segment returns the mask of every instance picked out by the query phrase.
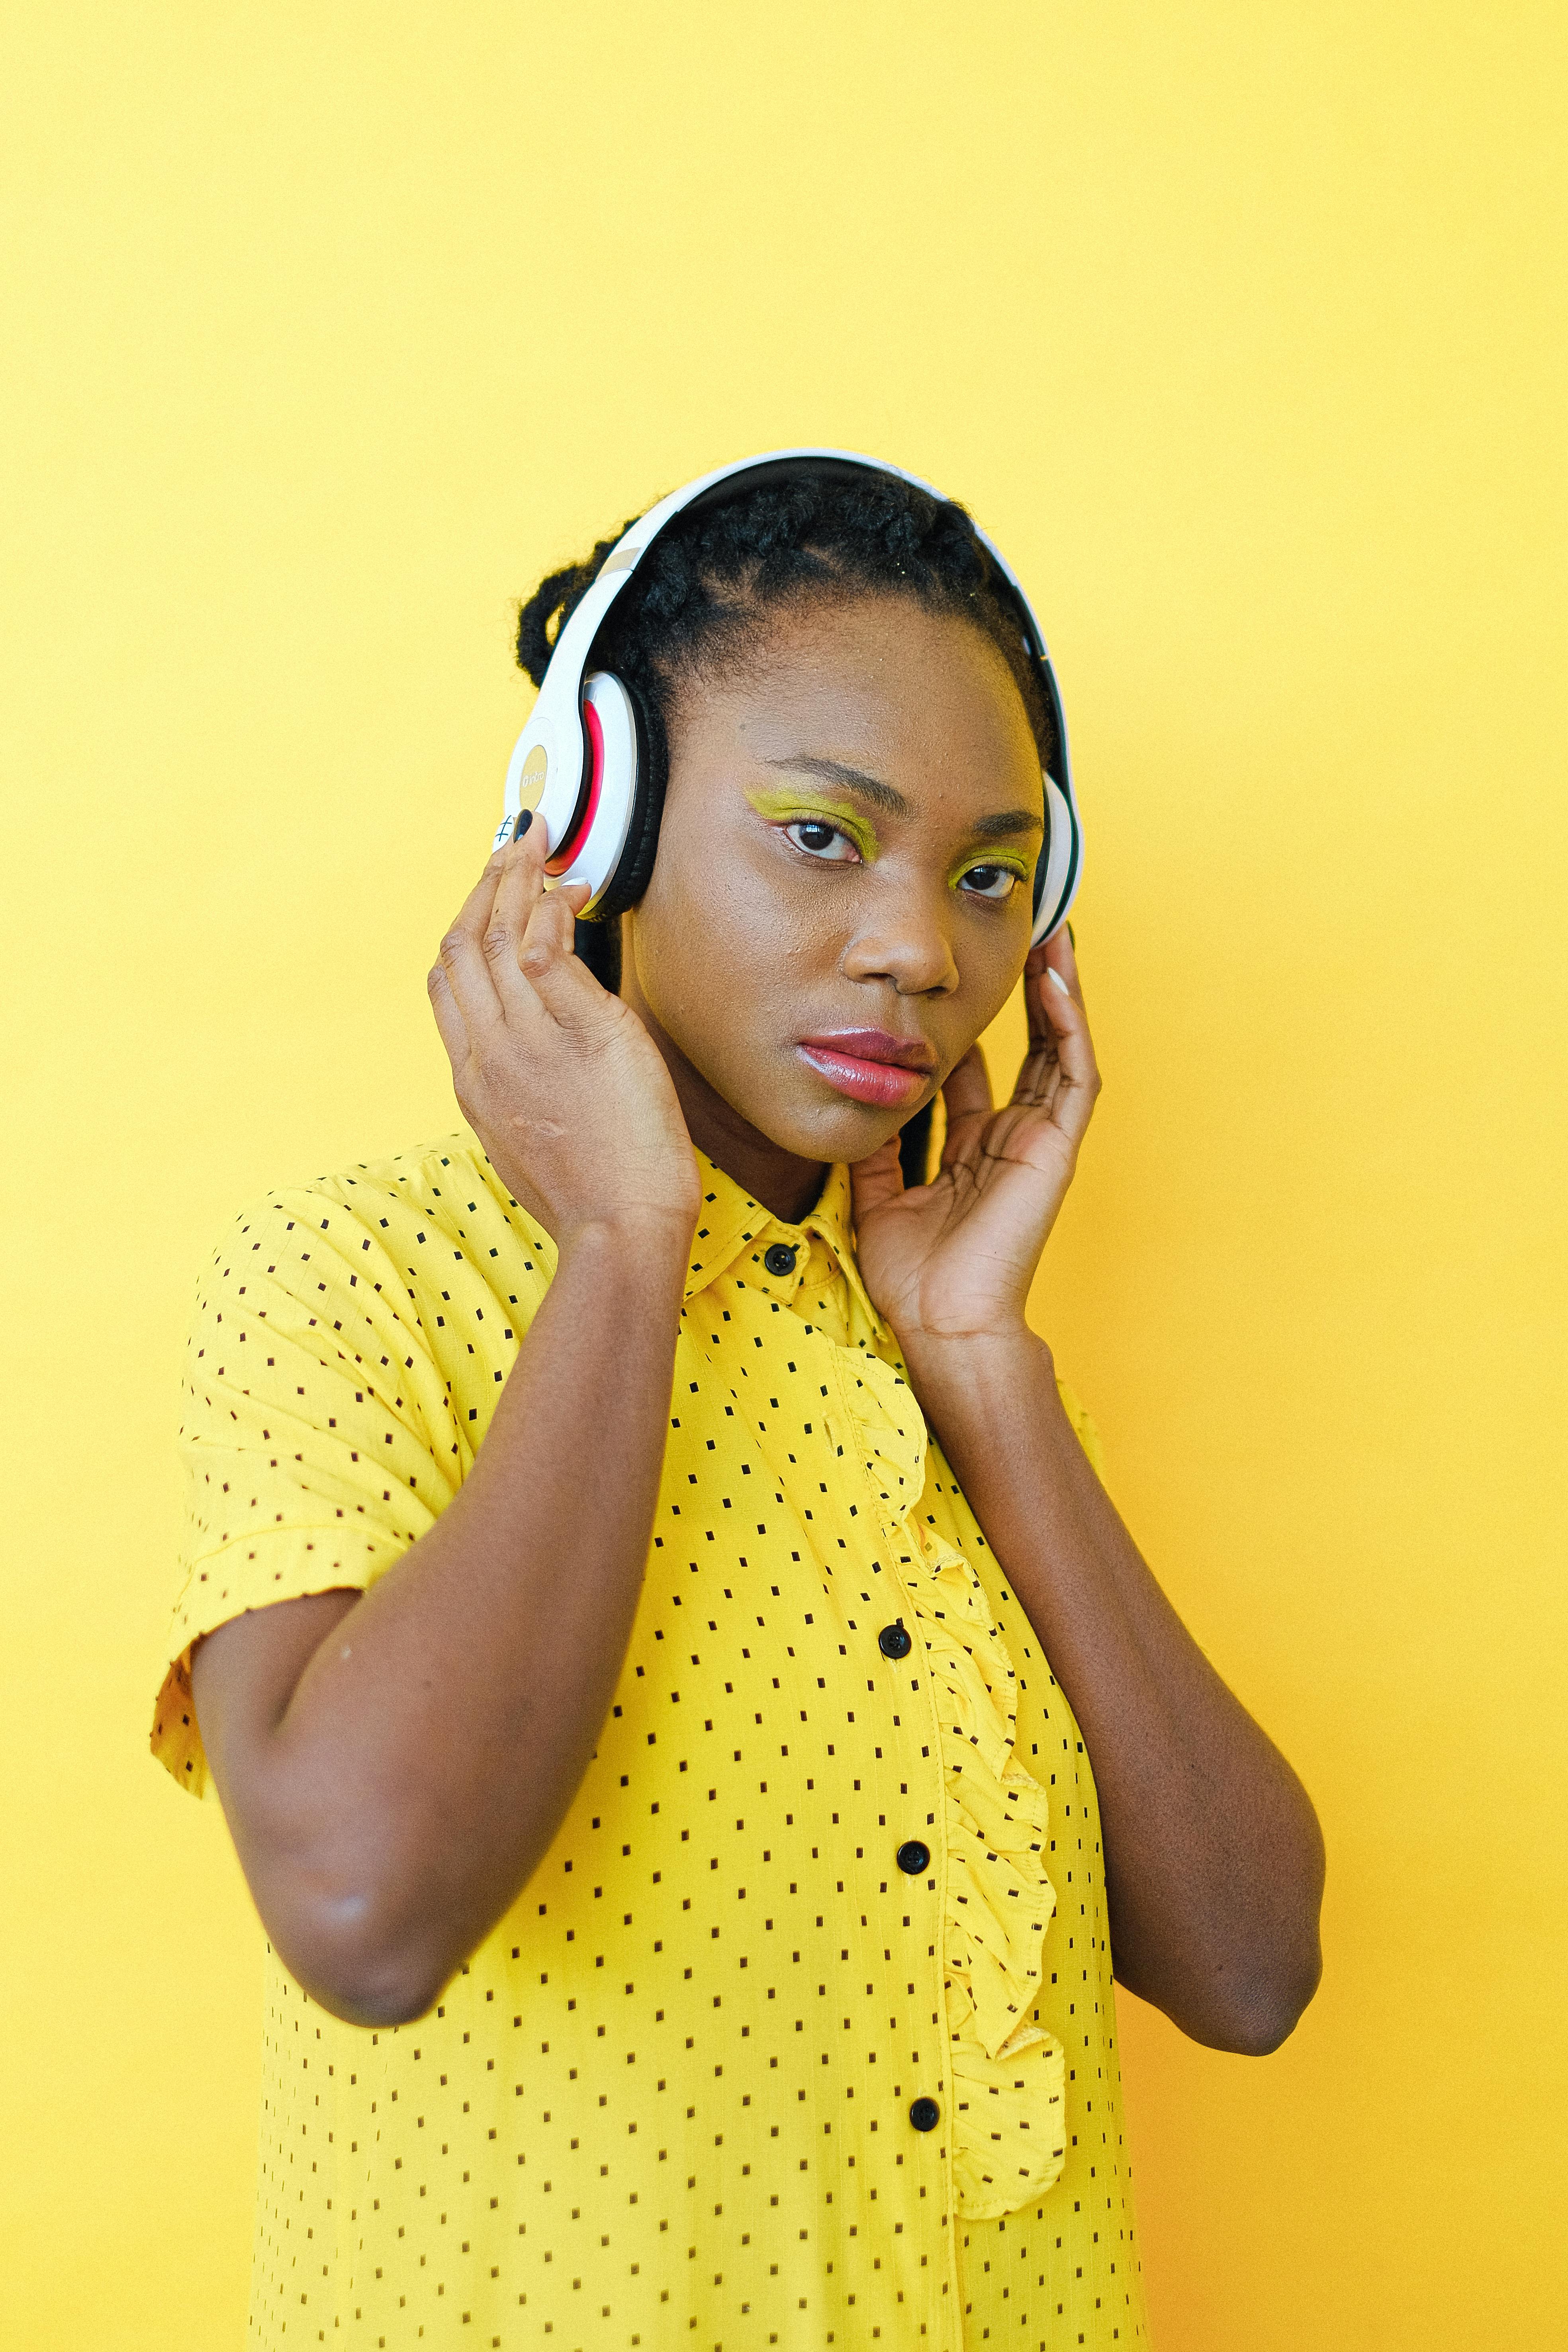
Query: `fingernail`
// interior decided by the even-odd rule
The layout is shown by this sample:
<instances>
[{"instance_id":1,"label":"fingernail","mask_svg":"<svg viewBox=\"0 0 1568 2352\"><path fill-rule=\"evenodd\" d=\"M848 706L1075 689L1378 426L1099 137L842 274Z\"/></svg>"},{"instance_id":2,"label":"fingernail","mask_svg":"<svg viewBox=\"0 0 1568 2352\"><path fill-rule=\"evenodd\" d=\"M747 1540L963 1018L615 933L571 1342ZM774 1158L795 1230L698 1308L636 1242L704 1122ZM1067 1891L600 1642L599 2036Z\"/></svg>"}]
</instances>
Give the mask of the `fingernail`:
<instances>
[{"instance_id":1,"label":"fingernail","mask_svg":"<svg viewBox=\"0 0 1568 2352\"><path fill-rule=\"evenodd\" d=\"M519 815L515 823L511 838L514 842L521 837L527 832L532 822L533 813L532 809L524 809Z\"/></svg>"},{"instance_id":2,"label":"fingernail","mask_svg":"<svg viewBox=\"0 0 1568 2352\"><path fill-rule=\"evenodd\" d=\"M1061 993L1070 997L1071 992L1068 983L1055 968L1047 966L1047 975L1049 981L1053 982Z\"/></svg>"}]
</instances>

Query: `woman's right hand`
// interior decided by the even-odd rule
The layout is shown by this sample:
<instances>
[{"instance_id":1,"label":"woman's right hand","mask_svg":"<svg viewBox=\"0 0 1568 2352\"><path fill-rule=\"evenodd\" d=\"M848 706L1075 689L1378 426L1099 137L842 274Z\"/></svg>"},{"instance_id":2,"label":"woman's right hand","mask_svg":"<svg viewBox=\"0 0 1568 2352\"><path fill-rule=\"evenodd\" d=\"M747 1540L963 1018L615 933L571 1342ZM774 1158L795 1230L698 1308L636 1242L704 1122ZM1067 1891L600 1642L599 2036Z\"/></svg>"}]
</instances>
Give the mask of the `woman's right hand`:
<instances>
[{"instance_id":1,"label":"woman's right hand","mask_svg":"<svg viewBox=\"0 0 1568 2352\"><path fill-rule=\"evenodd\" d=\"M489 858L479 883L444 938L427 982L435 1019L451 1064L458 1102L504 1184L563 1249L585 1227L663 1229L685 1254L701 1201L699 1171L673 1085L658 1049L632 1009L603 989L574 953L574 923L586 895L585 886L544 887L544 828L532 826Z\"/></svg>"},{"instance_id":2,"label":"woman's right hand","mask_svg":"<svg viewBox=\"0 0 1568 2352\"><path fill-rule=\"evenodd\" d=\"M559 1244L560 1262L500 1389L481 1445L439 1514L364 1593L332 1590L241 1613L199 1643L191 1671L203 1741L247 1876L273 1945L299 1981L337 2015L367 2026L412 2021L437 2000L442 1987L513 1904L566 1816L611 1703L644 1578L661 1475L682 1289L700 1194L697 1162L662 1056L633 1010L601 989L573 953L578 888L544 889L542 827L496 855L443 941L429 989L461 1106L503 1184Z\"/></svg>"}]
</instances>

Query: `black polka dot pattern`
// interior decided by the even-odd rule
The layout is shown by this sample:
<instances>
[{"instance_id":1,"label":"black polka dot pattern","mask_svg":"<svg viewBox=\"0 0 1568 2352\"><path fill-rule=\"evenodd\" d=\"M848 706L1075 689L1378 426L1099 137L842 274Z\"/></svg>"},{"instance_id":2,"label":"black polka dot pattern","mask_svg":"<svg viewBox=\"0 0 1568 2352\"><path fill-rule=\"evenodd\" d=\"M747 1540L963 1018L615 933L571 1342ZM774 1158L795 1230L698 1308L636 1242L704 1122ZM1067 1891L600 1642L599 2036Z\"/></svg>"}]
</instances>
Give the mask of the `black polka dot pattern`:
<instances>
[{"instance_id":1,"label":"black polka dot pattern","mask_svg":"<svg viewBox=\"0 0 1568 2352\"><path fill-rule=\"evenodd\" d=\"M842 1169L802 1226L782 1225L704 1161L706 1192L682 1313L664 1475L643 1598L615 1701L578 1796L531 1884L425 2020L380 2033L344 2027L308 2000L270 1955L252 2345L709 2347L1143 2345L1145 2336L1121 2113L1098 1810L1077 1724L920 1414L854 1262ZM183 1441L188 1475L187 1571L153 1745L185 1787L206 1781L186 1673L191 1642L240 1610L338 1584L368 1585L431 1523L468 1472L554 1255L467 1139L423 1153L279 1196L242 1220L204 1285L191 1349Z\"/></svg>"}]
</instances>

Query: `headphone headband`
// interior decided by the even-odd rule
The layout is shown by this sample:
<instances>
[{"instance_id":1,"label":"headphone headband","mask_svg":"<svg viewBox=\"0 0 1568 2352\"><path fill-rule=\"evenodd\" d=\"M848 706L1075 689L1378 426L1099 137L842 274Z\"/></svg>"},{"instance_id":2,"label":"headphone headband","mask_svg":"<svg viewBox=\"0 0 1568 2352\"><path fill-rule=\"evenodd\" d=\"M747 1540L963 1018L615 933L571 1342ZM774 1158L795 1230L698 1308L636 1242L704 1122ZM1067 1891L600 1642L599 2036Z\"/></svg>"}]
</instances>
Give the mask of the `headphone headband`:
<instances>
[{"instance_id":1,"label":"headphone headband","mask_svg":"<svg viewBox=\"0 0 1568 2352\"><path fill-rule=\"evenodd\" d=\"M525 805L546 824L551 872L591 886L590 909L604 897L615 875L631 825L637 755L635 723L625 689L606 673L586 674L592 647L610 609L659 532L678 515L700 505L721 503L744 477L746 488L785 478L801 466L871 473L904 481L946 505L942 493L922 478L886 461L827 447L800 447L760 454L703 474L658 502L623 534L560 632L532 713L514 749L506 779L505 814L494 841L500 846ZM1078 887L1081 865L1081 839L1060 696L1043 632L1018 577L988 535L972 525L1005 583L1018 612L1024 647L1036 668L1053 723L1057 750L1051 767L1042 770L1047 805L1047 843L1036 874L1034 940L1047 938L1065 920ZM633 772L623 792L607 789L617 760L603 727L606 716L628 746ZM605 688L613 687L628 708L624 716Z\"/></svg>"}]
</instances>

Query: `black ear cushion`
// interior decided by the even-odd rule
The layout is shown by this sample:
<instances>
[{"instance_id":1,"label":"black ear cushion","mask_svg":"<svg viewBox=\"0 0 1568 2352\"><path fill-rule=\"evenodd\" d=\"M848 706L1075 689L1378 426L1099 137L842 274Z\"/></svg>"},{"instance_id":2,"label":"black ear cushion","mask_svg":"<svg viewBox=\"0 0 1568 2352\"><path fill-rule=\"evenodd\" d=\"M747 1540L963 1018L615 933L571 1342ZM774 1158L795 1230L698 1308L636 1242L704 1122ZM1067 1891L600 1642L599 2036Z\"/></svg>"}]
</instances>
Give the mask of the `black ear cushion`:
<instances>
[{"instance_id":1,"label":"black ear cushion","mask_svg":"<svg viewBox=\"0 0 1568 2352\"><path fill-rule=\"evenodd\" d=\"M621 683L632 705L637 744L637 771L626 840L615 872L593 912L592 920L611 922L640 900L651 877L662 814L667 762L665 735L657 712L647 706L635 687L623 677Z\"/></svg>"}]
</instances>

